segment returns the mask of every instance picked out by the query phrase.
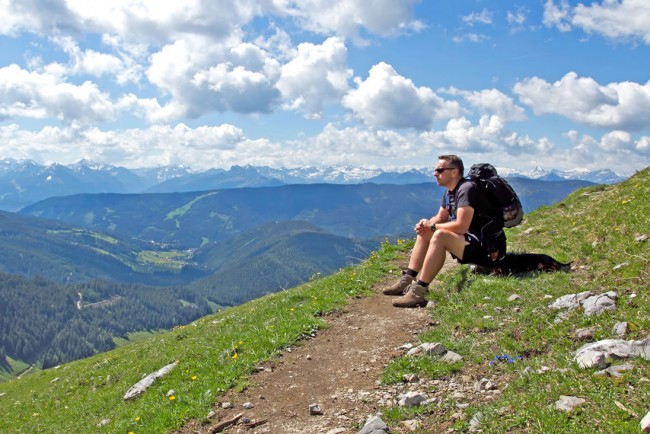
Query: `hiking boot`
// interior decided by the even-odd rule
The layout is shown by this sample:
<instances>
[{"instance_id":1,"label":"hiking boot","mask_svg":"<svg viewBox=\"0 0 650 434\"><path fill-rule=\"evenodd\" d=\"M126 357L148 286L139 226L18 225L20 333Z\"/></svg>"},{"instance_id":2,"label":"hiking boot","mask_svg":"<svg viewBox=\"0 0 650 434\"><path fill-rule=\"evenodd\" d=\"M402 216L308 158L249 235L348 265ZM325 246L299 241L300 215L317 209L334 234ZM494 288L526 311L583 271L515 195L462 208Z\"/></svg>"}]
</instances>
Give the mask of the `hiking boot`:
<instances>
[{"instance_id":1,"label":"hiking boot","mask_svg":"<svg viewBox=\"0 0 650 434\"><path fill-rule=\"evenodd\" d=\"M408 286L413 282L414 278L402 271L402 275L399 281L392 285L384 289L383 289L382 293L385 295L395 296L400 295L404 295Z\"/></svg>"},{"instance_id":2,"label":"hiking boot","mask_svg":"<svg viewBox=\"0 0 650 434\"><path fill-rule=\"evenodd\" d=\"M427 305L428 301L426 298L426 295L428 291L428 288L420 285L416 282L412 282L408 287L404 296L394 299L392 303L394 307L406 308L423 307Z\"/></svg>"}]
</instances>

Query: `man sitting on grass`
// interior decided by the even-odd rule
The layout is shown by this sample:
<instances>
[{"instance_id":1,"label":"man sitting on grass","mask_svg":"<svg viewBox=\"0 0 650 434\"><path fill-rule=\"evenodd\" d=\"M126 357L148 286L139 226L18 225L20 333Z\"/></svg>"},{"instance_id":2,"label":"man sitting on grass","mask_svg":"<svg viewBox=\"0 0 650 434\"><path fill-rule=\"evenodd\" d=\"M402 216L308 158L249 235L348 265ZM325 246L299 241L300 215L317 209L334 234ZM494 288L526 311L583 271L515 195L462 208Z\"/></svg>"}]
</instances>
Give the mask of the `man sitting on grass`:
<instances>
[{"instance_id":1,"label":"man sitting on grass","mask_svg":"<svg viewBox=\"0 0 650 434\"><path fill-rule=\"evenodd\" d=\"M464 176L464 166L462 161L457 155L440 155L434 172L437 184L446 188L438 214L429 219L422 219L414 227L417 237L409 262L408 268L397 283L383 290L384 295L402 295L393 301L394 307L421 307L427 304L426 295L430 284L443 267L448 252L461 263L470 263L480 265L493 265L496 260L503 258L506 250L506 238L504 232L498 228L500 222L494 218L500 214L500 209L488 201L486 195L482 193L474 182L467 180ZM490 227L486 227L486 221L491 221ZM489 244L485 239L489 235Z\"/></svg>"}]
</instances>

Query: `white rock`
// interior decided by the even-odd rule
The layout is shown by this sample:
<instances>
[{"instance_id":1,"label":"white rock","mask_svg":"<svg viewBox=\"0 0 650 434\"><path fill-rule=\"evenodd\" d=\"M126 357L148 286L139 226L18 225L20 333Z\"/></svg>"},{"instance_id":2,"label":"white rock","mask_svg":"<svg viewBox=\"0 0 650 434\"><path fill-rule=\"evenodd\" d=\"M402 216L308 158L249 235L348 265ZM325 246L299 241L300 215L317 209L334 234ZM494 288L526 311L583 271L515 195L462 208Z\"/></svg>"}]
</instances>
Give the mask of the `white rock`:
<instances>
[{"instance_id":1,"label":"white rock","mask_svg":"<svg viewBox=\"0 0 650 434\"><path fill-rule=\"evenodd\" d=\"M131 399L136 397L143 393L148 387L152 385L155 380L162 377L166 375L176 366L178 362L176 361L146 376L127 391L123 398L125 400Z\"/></svg>"},{"instance_id":2,"label":"white rock","mask_svg":"<svg viewBox=\"0 0 650 434\"><path fill-rule=\"evenodd\" d=\"M586 299L592 295L591 291L586 291L581 293L575 294L570 294L559 297L554 302L549 305L550 308L557 309L576 309L580 307L582 301Z\"/></svg>"},{"instance_id":3,"label":"white rock","mask_svg":"<svg viewBox=\"0 0 650 434\"><path fill-rule=\"evenodd\" d=\"M498 387L490 380L486 378L482 378L481 380L476 382L474 386L475 390L479 392L482 391L494 390Z\"/></svg>"},{"instance_id":4,"label":"white rock","mask_svg":"<svg viewBox=\"0 0 650 434\"><path fill-rule=\"evenodd\" d=\"M606 356L604 352L592 350L586 350L576 355L575 359L578 364L581 368L586 369L597 367L600 369L606 368Z\"/></svg>"},{"instance_id":5,"label":"white rock","mask_svg":"<svg viewBox=\"0 0 650 434\"><path fill-rule=\"evenodd\" d=\"M357 434L370 434L376 432L387 432L389 428L388 427L385 422L382 421L380 417L376 416L370 416L364 426Z\"/></svg>"},{"instance_id":6,"label":"white rock","mask_svg":"<svg viewBox=\"0 0 650 434\"><path fill-rule=\"evenodd\" d=\"M400 395L398 405L402 407L412 407L420 405L424 401L426 400L426 396L420 392L407 392L407 393Z\"/></svg>"},{"instance_id":7,"label":"white rock","mask_svg":"<svg viewBox=\"0 0 650 434\"><path fill-rule=\"evenodd\" d=\"M616 305L615 301L616 297L616 294L612 292L607 292L609 293L593 296L588 298L582 302L582 307L583 305L585 315L590 316L595 315L593 314L599 315L607 311L611 311L616 310Z\"/></svg>"},{"instance_id":8,"label":"white rock","mask_svg":"<svg viewBox=\"0 0 650 434\"><path fill-rule=\"evenodd\" d=\"M629 341L617 339L608 339L586 344L579 348L576 352L576 359L583 353L589 351L595 351L603 353L608 357L622 358L635 357L641 357L647 360L650 360L650 338L640 341Z\"/></svg>"},{"instance_id":9,"label":"white rock","mask_svg":"<svg viewBox=\"0 0 650 434\"><path fill-rule=\"evenodd\" d=\"M405 374L403 377L404 381L408 383L415 383L419 381L419 377L415 374Z\"/></svg>"},{"instance_id":10,"label":"white rock","mask_svg":"<svg viewBox=\"0 0 650 434\"><path fill-rule=\"evenodd\" d=\"M584 340L589 340L593 339L594 335L593 330L590 328L583 328L576 330L575 334L577 339Z\"/></svg>"},{"instance_id":11,"label":"white rock","mask_svg":"<svg viewBox=\"0 0 650 434\"><path fill-rule=\"evenodd\" d=\"M420 428L421 424L421 421L415 420L406 420L401 422L401 426L402 424L407 430L412 432L416 431Z\"/></svg>"},{"instance_id":12,"label":"white rock","mask_svg":"<svg viewBox=\"0 0 650 434\"><path fill-rule=\"evenodd\" d=\"M517 294L512 294L507 300L510 302L516 301L521 299L521 297Z\"/></svg>"},{"instance_id":13,"label":"white rock","mask_svg":"<svg viewBox=\"0 0 650 434\"><path fill-rule=\"evenodd\" d=\"M642 432L650 432L650 410L643 418L640 423L641 428Z\"/></svg>"},{"instance_id":14,"label":"white rock","mask_svg":"<svg viewBox=\"0 0 650 434\"><path fill-rule=\"evenodd\" d=\"M479 412L477 412L471 419L469 425L470 423L469 431L472 432L478 432L480 429L481 420L483 419L483 414Z\"/></svg>"},{"instance_id":15,"label":"white rock","mask_svg":"<svg viewBox=\"0 0 650 434\"><path fill-rule=\"evenodd\" d=\"M629 326L628 322L618 322L614 325L613 329L613 333L618 336L621 337L625 336L627 334Z\"/></svg>"},{"instance_id":16,"label":"white rock","mask_svg":"<svg viewBox=\"0 0 650 434\"><path fill-rule=\"evenodd\" d=\"M447 351L442 357L440 360L447 363L452 363L456 362L461 361L463 360L462 356L452 351Z\"/></svg>"},{"instance_id":17,"label":"white rock","mask_svg":"<svg viewBox=\"0 0 650 434\"><path fill-rule=\"evenodd\" d=\"M419 346L422 350L424 352L428 355L430 356L434 356L443 355L448 350L440 343L424 343Z\"/></svg>"},{"instance_id":18,"label":"white rock","mask_svg":"<svg viewBox=\"0 0 650 434\"><path fill-rule=\"evenodd\" d=\"M622 372L629 371L634 369L633 365L629 364L623 364L619 365L611 366L607 368L597 372L593 375L602 376L607 376L607 375L618 378L623 376Z\"/></svg>"},{"instance_id":19,"label":"white rock","mask_svg":"<svg viewBox=\"0 0 650 434\"><path fill-rule=\"evenodd\" d=\"M562 395L558 401L556 401L555 406L556 409L564 411L569 412L587 402L585 399L571 396L566 396Z\"/></svg>"},{"instance_id":20,"label":"white rock","mask_svg":"<svg viewBox=\"0 0 650 434\"><path fill-rule=\"evenodd\" d=\"M419 347L415 347L408 350L407 355L409 356L413 356L418 355L422 353L422 349L418 346Z\"/></svg>"}]
</instances>

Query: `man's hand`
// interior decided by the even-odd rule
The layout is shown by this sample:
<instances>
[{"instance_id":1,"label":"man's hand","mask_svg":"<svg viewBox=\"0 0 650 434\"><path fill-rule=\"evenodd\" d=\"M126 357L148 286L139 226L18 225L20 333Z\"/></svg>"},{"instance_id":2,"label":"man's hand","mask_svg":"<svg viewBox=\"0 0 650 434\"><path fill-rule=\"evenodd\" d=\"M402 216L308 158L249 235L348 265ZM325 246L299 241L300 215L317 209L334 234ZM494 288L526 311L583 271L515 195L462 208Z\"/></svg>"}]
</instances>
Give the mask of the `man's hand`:
<instances>
[{"instance_id":1,"label":"man's hand","mask_svg":"<svg viewBox=\"0 0 650 434\"><path fill-rule=\"evenodd\" d=\"M422 219L416 224L414 229L417 234L417 235L422 236L426 234L427 232L431 232L431 228L432 224L430 220L426 219Z\"/></svg>"}]
</instances>

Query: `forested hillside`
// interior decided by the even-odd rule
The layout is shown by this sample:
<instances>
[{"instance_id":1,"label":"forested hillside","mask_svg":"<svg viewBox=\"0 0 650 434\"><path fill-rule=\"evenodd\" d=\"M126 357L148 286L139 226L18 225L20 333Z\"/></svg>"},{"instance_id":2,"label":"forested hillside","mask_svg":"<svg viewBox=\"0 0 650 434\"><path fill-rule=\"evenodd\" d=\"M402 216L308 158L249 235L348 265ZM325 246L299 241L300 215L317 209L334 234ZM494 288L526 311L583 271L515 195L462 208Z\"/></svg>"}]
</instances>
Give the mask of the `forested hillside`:
<instances>
[{"instance_id":1,"label":"forested hillside","mask_svg":"<svg viewBox=\"0 0 650 434\"><path fill-rule=\"evenodd\" d=\"M221 304L236 305L269 293L295 286L316 275L324 275L367 258L371 251L379 246L379 240L358 240L330 234L308 223L300 222L278 222L265 225L222 243L207 245L198 251L194 259L198 262L208 264L217 271L209 276L191 283L189 287L205 297Z\"/></svg>"},{"instance_id":2,"label":"forested hillside","mask_svg":"<svg viewBox=\"0 0 650 434\"><path fill-rule=\"evenodd\" d=\"M133 331L167 329L177 325L184 324L212 312L206 300L188 289L181 287L155 288L137 285L124 285L103 281L98 281L72 286L62 286L40 278L29 279L0 273L0 347L5 357L0 358L0 366L9 371L9 363L6 357L28 363L40 363L45 368L115 348L114 337L128 338L128 334Z\"/></svg>"}]
</instances>

